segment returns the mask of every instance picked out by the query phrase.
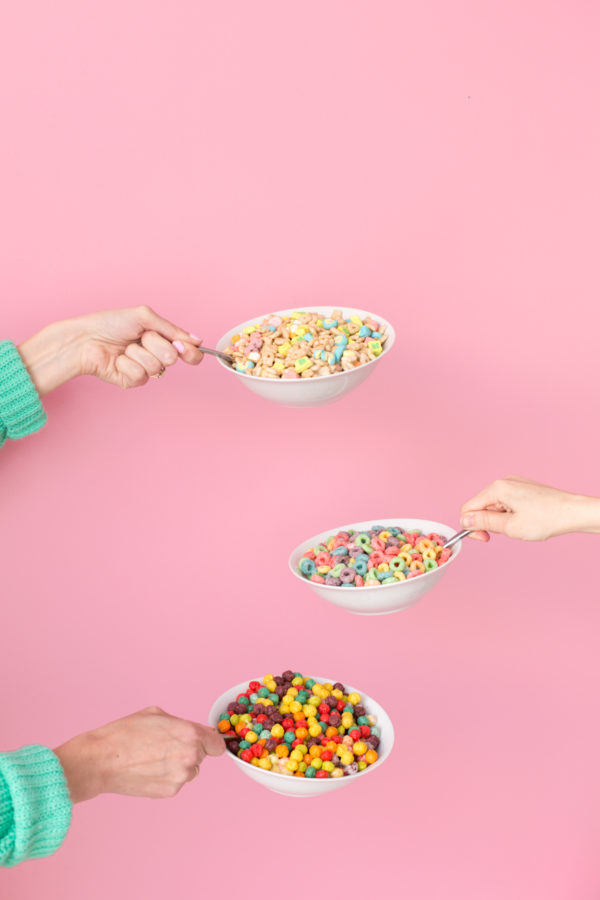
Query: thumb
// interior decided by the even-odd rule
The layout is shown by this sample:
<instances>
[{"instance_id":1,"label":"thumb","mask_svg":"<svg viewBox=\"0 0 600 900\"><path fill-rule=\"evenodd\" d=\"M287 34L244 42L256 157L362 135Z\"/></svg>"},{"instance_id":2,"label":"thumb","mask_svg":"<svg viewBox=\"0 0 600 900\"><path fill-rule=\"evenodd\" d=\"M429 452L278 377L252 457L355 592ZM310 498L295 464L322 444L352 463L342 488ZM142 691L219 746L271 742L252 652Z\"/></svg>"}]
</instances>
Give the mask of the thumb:
<instances>
[{"instance_id":1,"label":"thumb","mask_svg":"<svg viewBox=\"0 0 600 900\"><path fill-rule=\"evenodd\" d=\"M171 342L175 340L186 341L191 344L190 334L186 331L168 320L162 317L148 307L142 307L139 314L140 324L148 331L154 331L156 332Z\"/></svg>"},{"instance_id":2,"label":"thumb","mask_svg":"<svg viewBox=\"0 0 600 900\"><path fill-rule=\"evenodd\" d=\"M461 518L461 524L463 528L467 528L473 531L480 531L506 534L506 528L510 513L484 509L482 510L465 512Z\"/></svg>"},{"instance_id":3,"label":"thumb","mask_svg":"<svg viewBox=\"0 0 600 900\"><path fill-rule=\"evenodd\" d=\"M219 756L225 751L226 747L224 739L216 729L205 726L203 729L202 743L207 754L211 756Z\"/></svg>"}]
</instances>

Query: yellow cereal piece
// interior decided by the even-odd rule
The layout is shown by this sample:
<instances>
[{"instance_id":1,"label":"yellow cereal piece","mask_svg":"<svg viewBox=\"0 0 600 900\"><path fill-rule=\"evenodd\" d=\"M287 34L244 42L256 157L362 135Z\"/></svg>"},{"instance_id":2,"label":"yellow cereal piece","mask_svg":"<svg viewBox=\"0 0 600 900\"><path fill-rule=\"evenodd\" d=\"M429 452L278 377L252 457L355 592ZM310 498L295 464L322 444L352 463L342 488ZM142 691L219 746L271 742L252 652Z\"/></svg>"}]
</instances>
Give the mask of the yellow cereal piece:
<instances>
[{"instance_id":1,"label":"yellow cereal piece","mask_svg":"<svg viewBox=\"0 0 600 900\"><path fill-rule=\"evenodd\" d=\"M354 315L350 317L350 321L355 324L359 326L362 326L363 322L359 315Z\"/></svg>"},{"instance_id":2,"label":"yellow cereal piece","mask_svg":"<svg viewBox=\"0 0 600 900\"><path fill-rule=\"evenodd\" d=\"M399 581L406 580L406 575L401 571L398 570L394 571L393 576L395 578Z\"/></svg>"},{"instance_id":3,"label":"yellow cereal piece","mask_svg":"<svg viewBox=\"0 0 600 900\"><path fill-rule=\"evenodd\" d=\"M257 325L253 325L245 328L243 330L245 334L251 334L259 329Z\"/></svg>"},{"instance_id":4,"label":"yellow cereal piece","mask_svg":"<svg viewBox=\"0 0 600 900\"><path fill-rule=\"evenodd\" d=\"M361 699L361 695L359 693L353 692L348 695L348 699L350 703L354 706L355 706L360 703Z\"/></svg>"},{"instance_id":5,"label":"yellow cereal piece","mask_svg":"<svg viewBox=\"0 0 600 900\"><path fill-rule=\"evenodd\" d=\"M272 768L272 763L268 756L264 758L259 759L259 767L260 767L266 770L271 770Z\"/></svg>"},{"instance_id":6,"label":"yellow cereal piece","mask_svg":"<svg viewBox=\"0 0 600 900\"><path fill-rule=\"evenodd\" d=\"M327 574L330 570L331 567L327 566L328 565L325 565L317 567L317 570L318 574L322 576Z\"/></svg>"},{"instance_id":7,"label":"yellow cereal piece","mask_svg":"<svg viewBox=\"0 0 600 900\"><path fill-rule=\"evenodd\" d=\"M291 348L291 343L287 341L286 342L278 347L278 354L285 358Z\"/></svg>"},{"instance_id":8,"label":"yellow cereal piece","mask_svg":"<svg viewBox=\"0 0 600 900\"><path fill-rule=\"evenodd\" d=\"M379 340L372 340L367 343L368 349L372 352L375 357L379 356L382 352L382 346Z\"/></svg>"},{"instance_id":9,"label":"yellow cereal piece","mask_svg":"<svg viewBox=\"0 0 600 900\"><path fill-rule=\"evenodd\" d=\"M285 370L285 366L282 360L276 359L278 360L275 360L272 367L276 372L280 373L284 371Z\"/></svg>"},{"instance_id":10,"label":"yellow cereal piece","mask_svg":"<svg viewBox=\"0 0 600 900\"><path fill-rule=\"evenodd\" d=\"M313 362L308 356L303 356L295 362L295 370L297 373L301 373L307 370L313 366Z\"/></svg>"},{"instance_id":11,"label":"yellow cereal piece","mask_svg":"<svg viewBox=\"0 0 600 900\"><path fill-rule=\"evenodd\" d=\"M381 563L377 568L379 572L389 572L389 564L385 563Z\"/></svg>"}]
</instances>

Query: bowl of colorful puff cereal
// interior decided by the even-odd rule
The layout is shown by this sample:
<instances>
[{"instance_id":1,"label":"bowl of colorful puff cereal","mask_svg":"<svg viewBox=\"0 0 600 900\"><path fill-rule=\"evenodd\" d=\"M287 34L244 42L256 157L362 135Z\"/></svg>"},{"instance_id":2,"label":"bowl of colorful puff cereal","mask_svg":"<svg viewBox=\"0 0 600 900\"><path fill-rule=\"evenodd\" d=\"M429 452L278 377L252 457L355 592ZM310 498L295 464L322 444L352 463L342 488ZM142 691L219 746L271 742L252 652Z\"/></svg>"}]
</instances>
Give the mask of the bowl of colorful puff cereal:
<instances>
[{"instance_id":1,"label":"bowl of colorful puff cereal","mask_svg":"<svg viewBox=\"0 0 600 900\"><path fill-rule=\"evenodd\" d=\"M363 521L317 534L297 546L288 559L292 574L305 583L323 599L356 614L379 615L396 612L414 604L438 583L462 549L460 541L449 549L442 546L455 530L450 527L430 520L386 518L377 522Z\"/></svg>"},{"instance_id":2,"label":"bowl of colorful puff cereal","mask_svg":"<svg viewBox=\"0 0 600 900\"><path fill-rule=\"evenodd\" d=\"M229 756L242 772L272 791L286 796L311 797L352 784L377 769L390 754L394 741L394 730L389 716L376 701L351 686L331 679L306 676L288 669L280 675L267 674L264 678L238 684L222 694L214 704L208 719L226 738Z\"/></svg>"},{"instance_id":3,"label":"bowl of colorful puff cereal","mask_svg":"<svg viewBox=\"0 0 600 900\"><path fill-rule=\"evenodd\" d=\"M239 379L248 389L268 400L290 407L313 407L333 402L355 388L370 375L379 361L388 354L394 342L395 334L391 325L380 316L358 309L324 309L320 307L306 307L301 310L290 309L282 310L246 321L232 329L217 342L217 348L234 357L233 367L219 360L220 364Z\"/></svg>"}]
</instances>

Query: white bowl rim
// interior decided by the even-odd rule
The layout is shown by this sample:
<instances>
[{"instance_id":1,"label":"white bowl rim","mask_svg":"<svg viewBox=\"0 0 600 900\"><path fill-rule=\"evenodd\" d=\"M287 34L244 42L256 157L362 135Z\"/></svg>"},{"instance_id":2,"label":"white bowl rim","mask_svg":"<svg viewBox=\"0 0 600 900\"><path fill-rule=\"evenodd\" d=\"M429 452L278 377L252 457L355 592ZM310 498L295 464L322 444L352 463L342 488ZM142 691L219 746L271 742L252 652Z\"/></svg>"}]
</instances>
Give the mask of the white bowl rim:
<instances>
[{"instance_id":1,"label":"white bowl rim","mask_svg":"<svg viewBox=\"0 0 600 900\"><path fill-rule=\"evenodd\" d=\"M372 589L396 589L417 583L422 583L422 580L432 576L449 566L458 556L462 548L462 541L458 541L451 549L453 554L442 566L419 575L418 579L407 579L394 583L374 585ZM293 558L298 552L301 546L314 540L318 543L318 534L301 542L292 551L288 559L288 566L293 575L306 584L331 591L348 591L352 588L343 588L342 586L311 582L310 580L297 571L292 562ZM331 534L350 529L359 530L356 526L360 526L367 522L371 521L375 524L383 524L387 521L393 527L399 527L393 521L410 520L427 524L431 524L434 520L419 519L406 516L399 518L387 517L379 519L367 520L326 530ZM442 526L449 531L448 537L455 533L450 526ZM365 587L354 590L363 591Z\"/></svg>"},{"instance_id":2,"label":"white bowl rim","mask_svg":"<svg viewBox=\"0 0 600 900\"><path fill-rule=\"evenodd\" d=\"M384 751L373 764L351 776L353 780L358 777L363 776L375 769L386 760L391 753L395 742L395 732L392 719L383 706L371 696L344 682L346 693L356 692L360 694L362 700L367 704L372 701L378 705L388 720L390 727L386 726L385 747ZM262 682L262 676L254 679L249 679L231 687L222 693L214 702L209 713L209 725L213 711L223 695L235 690L239 693L243 693L250 681L255 680ZM265 769L260 769L261 774L273 778L288 777L292 778L295 776L286 776L282 773L273 772ZM233 762L241 766L251 765L226 750L225 755L231 758ZM320 683L335 683L329 678L311 674L305 677L312 678ZM310 779L309 784L320 783L321 779L313 781ZM324 785L330 784L330 779L323 779ZM388 736L390 742L388 747ZM380 737L381 742L384 737Z\"/></svg>"},{"instance_id":3,"label":"white bowl rim","mask_svg":"<svg viewBox=\"0 0 600 900\"><path fill-rule=\"evenodd\" d=\"M368 315L386 325L386 332L388 336L381 354L374 359L346 371L306 379L306 384L346 376L358 370L362 371L380 361L392 347L395 341L395 330L389 321L381 316L369 313L365 310L349 307L331 307L331 309L340 308L343 313ZM229 332L236 333L249 325L256 324L269 315L285 315L295 312L323 312L323 306L304 306L275 311L261 316L255 316L231 329L219 338L216 344L216 349L223 349L220 345L226 346L225 341ZM259 383L297 385L298 379L265 379L239 372L217 357L219 364L227 371L239 377Z\"/></svg>"}]
</instances>

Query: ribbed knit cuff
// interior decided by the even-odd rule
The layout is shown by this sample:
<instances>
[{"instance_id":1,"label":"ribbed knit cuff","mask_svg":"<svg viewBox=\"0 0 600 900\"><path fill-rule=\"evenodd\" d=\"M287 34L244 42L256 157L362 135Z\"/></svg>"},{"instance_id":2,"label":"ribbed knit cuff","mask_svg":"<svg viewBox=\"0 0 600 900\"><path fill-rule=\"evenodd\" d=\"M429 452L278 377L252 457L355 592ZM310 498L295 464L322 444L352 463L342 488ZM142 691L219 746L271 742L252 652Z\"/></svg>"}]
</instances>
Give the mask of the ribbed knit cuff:
<instances>
[{"instance_id":1,"label":"ribbed knit cuff","mask_svg":"<svg viewBox=\"0 0 600 900\"><path fill-rule=\"evenodd\" d=\"M63 841L70 826L72 805L64 773L57 757L49 748L33 744L11 753L0 753L0 865L11 867L25 860L47 856L56 851Z\"/></svg>"},{"instance_id":2,"label":"ribbed knit cuff","mask_svg":"<svg viewBox=\"0 0 600 900\"><path fill-rule=\"evenodd\" d=\"M36 389L14 343L10 341L0 341L0 447L7 438L15 439L25 437L39 430L46 422L47 418Z\"/></svg>"}]
</instances>

